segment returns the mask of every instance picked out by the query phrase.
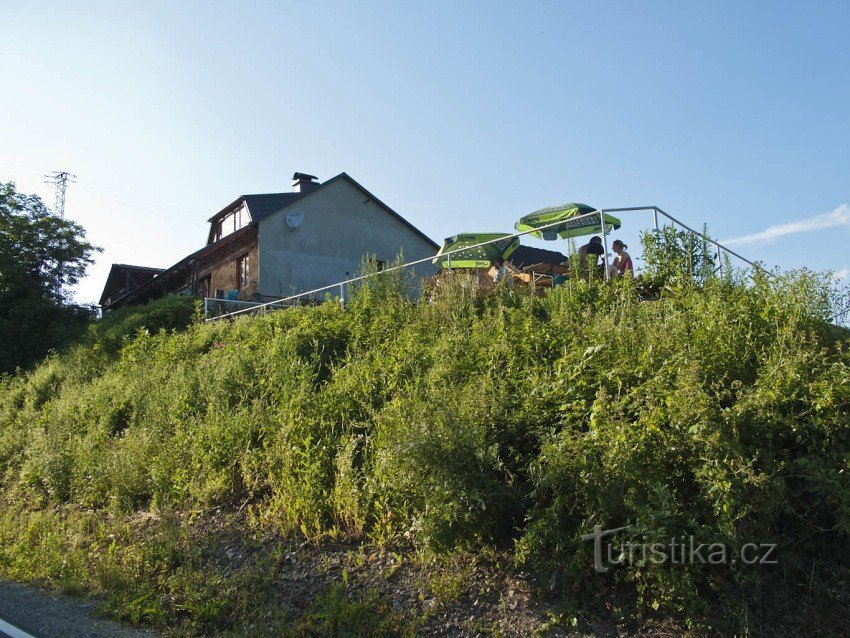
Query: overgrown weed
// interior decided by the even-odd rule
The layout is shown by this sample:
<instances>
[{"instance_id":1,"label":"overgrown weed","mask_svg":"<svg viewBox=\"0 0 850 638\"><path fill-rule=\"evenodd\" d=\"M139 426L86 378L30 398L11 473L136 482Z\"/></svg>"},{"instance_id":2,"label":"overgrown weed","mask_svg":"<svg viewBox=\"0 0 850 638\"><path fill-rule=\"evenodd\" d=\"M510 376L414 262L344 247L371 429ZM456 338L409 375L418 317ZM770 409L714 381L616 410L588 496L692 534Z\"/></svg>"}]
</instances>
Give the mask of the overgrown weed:
<instances>
[{"instance_id":1,"label":"overgrown weed","mask_svg":"<svg viewBox=\"0 0 850 638\"><path fill-rule=\"evenodd\" d=\"M189 323L192 308L170 299L107 319L91 330L89 342L50 358L29 374L0 380L0 471L4 512L0 520L0 570L6 577L107 594L107 610L131 622L180 627L183 632L235 631L272 590L274 564L261 562L235 572L210 568L204 545L192 537L193 519L213 510L244 513L256 532L315 541L343 538L388 545L400 540L435 554L512 547L516 560L538 574L541 590L589 608L603 591L626 592L631 619L666 613L695 628L706 623L729 635L764 632L781 597L796 592L797 582L811 582L805 596L841 595L850 562L850 470L850 365L843 334L830 325L836 292L828 277L805 272L747 277L727 271L721 279L692 264L687 271L660 268L644 281L575 281L541 298L502 286L486 296L462 277L451 278L421 303L412 302L413 283L398 274L354 289L345 311L334 302L212 324ZM597 524L612 528L628 525L645 544L686 535L738 549L745 543L776 543L781 550L780 568L635 563L595 574L590 544L579 539ZM299 622L306 633L350 625L382 632L384 602L368 593L358 598L332 588ZM451 598L457 588L448 577L440 595ZM153 514L156 522L138 523L139 512ZM644 302L650 283L659 301Z\"/></svg>"}]
</instances>

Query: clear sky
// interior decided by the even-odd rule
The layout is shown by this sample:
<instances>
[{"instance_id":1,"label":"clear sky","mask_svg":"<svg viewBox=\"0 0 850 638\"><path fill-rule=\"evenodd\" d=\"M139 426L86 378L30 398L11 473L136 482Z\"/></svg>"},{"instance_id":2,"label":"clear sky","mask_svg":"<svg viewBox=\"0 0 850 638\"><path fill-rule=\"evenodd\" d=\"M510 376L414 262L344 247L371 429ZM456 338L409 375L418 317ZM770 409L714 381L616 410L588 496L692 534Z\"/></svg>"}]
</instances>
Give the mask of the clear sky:
<instances>
[{"instance_id":1,"label":"clear sky","mask_svg":"<svg viewBox=\"0 0 850 638\"><path fill-rule=\"evenodd\" d=\"M78 290L78 301L97 300L111 262L167 267L206 241L206 219L241 194L287 191L293 171L311 172L323 180L345 171L436 240L461 231L510 231L517 217L546 205L575 200L602 207L656 204L697 227L705 221L720 239L742 238L733 245L748 256L788 268L804 265L847 272L850 217L850 4L845 2L571 3L422 2L271 3L159 2L46 3L0 0L0 179L53 201L41 175L63 169L80 177L68 190L66 210L105 251ZM630 241L652 221L648 216L625 216L621 236Z\"/></svg>"}]
</instances>

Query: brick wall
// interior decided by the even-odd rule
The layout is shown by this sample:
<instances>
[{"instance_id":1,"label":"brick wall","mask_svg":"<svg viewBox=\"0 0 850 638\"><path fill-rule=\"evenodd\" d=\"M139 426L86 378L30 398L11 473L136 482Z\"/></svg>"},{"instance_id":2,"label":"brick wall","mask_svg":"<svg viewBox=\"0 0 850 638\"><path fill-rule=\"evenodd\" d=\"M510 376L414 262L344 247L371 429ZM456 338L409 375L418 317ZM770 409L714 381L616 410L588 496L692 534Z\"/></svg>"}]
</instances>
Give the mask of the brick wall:
<instances>
[{"instance_id":1,"label":"brick wall","mask_svg":"<svg viewBox=\"0 0 850 638\"><path fill-rule=\"evenodd\" d=\"M256 229L253 229L231 243L204 257L197 270L196 279L197 294L202 294L201 288L205 279L209 276L209 296L215 296L215 290L228 291L238 289L238 266L240 258L247 256L248 266L248 282L241 287L238 299L249 300L259 291L257 286L259 271L258 246Z\"/></svg>"}]
</instances>

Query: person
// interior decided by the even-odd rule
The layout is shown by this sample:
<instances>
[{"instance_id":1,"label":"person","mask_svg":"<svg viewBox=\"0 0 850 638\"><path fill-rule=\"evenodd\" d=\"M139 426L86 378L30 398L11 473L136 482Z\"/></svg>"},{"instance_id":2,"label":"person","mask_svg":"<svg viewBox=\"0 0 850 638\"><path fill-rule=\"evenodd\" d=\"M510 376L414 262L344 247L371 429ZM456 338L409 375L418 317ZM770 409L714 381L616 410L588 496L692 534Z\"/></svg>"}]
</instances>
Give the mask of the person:
<instances>
[{"instance_id":1,"label":"person","mask_svg":"<svg viewBox=\"0 0 850 638\"><path fill-rule=\"evenodd\" d=\"M633 265L632 260L629 254L626 250L628 246L618 239L612 243L612 248L616 255L610 267L610 272L612 276L623 276L627 272L633 273Z\"/></svg>"},{"instance_id":2,"label":"person","mask_svg":"<svg viewBox=\"0 0 850 638\"><path fill-rule=\"evenodd\" d=\"M495 260L494 265L496 269L496 273L493 277L494 284L497 284L505 278L509 273L508 267L507 267L504 259L500 257Z\"/></svg>"},{"instance_id":3,"label":"person","mask_svg":"<svg viewBox=\"0 0 850 638\"><path fill-rule=\"evenodd\" d=\"M604 254L604 250L600 236L592 236L587 244L581 246L578 250L579 259L582 266L590 265L591 267L595 267L598 263L598 258Z\"/></svg>"}]
</instances>

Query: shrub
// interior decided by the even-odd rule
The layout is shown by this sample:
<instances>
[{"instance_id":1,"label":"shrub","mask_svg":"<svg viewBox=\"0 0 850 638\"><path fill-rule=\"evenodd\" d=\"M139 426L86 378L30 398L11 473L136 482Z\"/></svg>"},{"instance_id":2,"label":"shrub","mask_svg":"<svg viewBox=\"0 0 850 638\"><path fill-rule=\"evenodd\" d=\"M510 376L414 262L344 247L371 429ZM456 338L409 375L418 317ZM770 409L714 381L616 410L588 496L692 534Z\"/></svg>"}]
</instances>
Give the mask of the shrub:
<instances>
[{"instance_id":1,"label":"shrub","mask_svg":"<svg viewBox=\"0 0 850 638\"><path fill-rule=\"evenodd\" d=\"M114 533L116 550L148 542L117 531L143 513L189 519L211 509L248 512L256 529L311 539L354 535L380 544L405 537L431 552L506 546L548 586L575 604L592 605L601 590L623 592L631 613L645 618L658 611L729 633L755 632L769 622L776 591L789 592L818 565L818 581L839 589L849 566L850 488L848 484L850 367L843 334L829 324L838 292L827 278L804 272L747 279L733 273L721 279L676 269L664 272L666 291L661 301L642 302L636 281L576 281L542 298L503 287L485 296L462 277L449 277L421 304L411 300L410 282L401 276L353 287L346 309L333 302L211 324L191 323L192 307L178 299L163 300L142 310L108 316L90 332L88 344L52 357L28 375L4 379L0 403L0 486L6 505L40 534L7 524L0 535L0 570L7 574L48 573L20 559L21 548L33 543L50 566L74 538L93 544ZM591 544L580 539L595 526L624 527L643 544L688 535L738 551L745 543L778 543L782 569L656 564L643 560L594 574ZM212 591L224 581L182 572L161 553L154 563L120 564L103 551L86 554L92 570L124 584L118 608L141 617L164 618L171 590ZM310 613L316 626L358 625L369 613L333 592ZM200 627L225 626L236 612L216 598L207 606L192 592L182 594ZM45 532L44 516L69 516L77 508L92 511L102 528L57 527L53 536Z\"/></svg>"}]
</instances>

